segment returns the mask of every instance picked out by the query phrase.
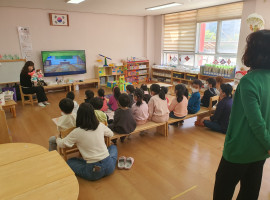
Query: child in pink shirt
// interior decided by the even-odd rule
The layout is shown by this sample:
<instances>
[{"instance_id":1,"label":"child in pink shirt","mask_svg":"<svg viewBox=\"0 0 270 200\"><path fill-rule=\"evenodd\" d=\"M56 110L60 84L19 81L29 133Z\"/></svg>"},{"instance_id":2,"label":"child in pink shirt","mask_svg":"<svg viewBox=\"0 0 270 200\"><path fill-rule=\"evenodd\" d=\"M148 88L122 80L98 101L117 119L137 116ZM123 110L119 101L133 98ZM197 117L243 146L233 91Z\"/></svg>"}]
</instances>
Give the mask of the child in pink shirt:
<instances>
[{"instance_id":1,"label":"child in pink shirt","mask_svg":"<svg viewBox=\"0 0 270 200\"><path fill-rule=\"evenodd\" d=\"M99 99L100 97L103 101L103 107L99 110L103 111L103 112L108 110L107 99L105 97L105 93L104 89L99 89L98 92Z\"/></svg>"},{"instance_id":2,"label":"child in pink shirt","mask_svg":"<svg viewBox=\"0 0 270 200\"><path fill-rule=\"evenodd\" d=\"M119 96L120 98L121 93L119 88L118 87L114 87L113 90L113 94L109 99L108 105L109 109L112 109L110 110L114 111L118 109L118 101L117 103Z\"/></svg>"},{"instance_id":3,"label":"child in pink shirt","mask_svg":"<svg viewBox=\"0 0 270 200\"><path fill-rule=\"evenodd\" d=\"M165 99L165 94L163 90L161 90L160 86L157 84L152 84L150 88L151 94L152 96L148 103L149 115L149 120L159 123L168 121L169 117L169 111L166 98Z\"/></svg>"},{"instance_id":4,"label":"child in pink shirt","mask_svg":"<svg viewBox=\"0 0 270 200\"><path fill-rule=\"evenodd\" d=\"M136 90L135 88L134 97L135 102L132 106L132 113L137 125L144 124L146 123L149 116L148 110L148 106L145 101L143 101L144 94L142 90L138 88Z\"/></svg>"},{"instance_id":5,"label":"child in pink shirt","mask_svg":"<svg viewBox=\"0 0 270 200\"><path fill-rule=\"evenodd\" d=\"M171 118L180 119L184 118L188 113L187 107L188 105L188 91L185 85L181 84L179 84L175 86L175 90L176 98L173 99L169 107L170 115L169 115Z\"/></svg>"}]
</instances>

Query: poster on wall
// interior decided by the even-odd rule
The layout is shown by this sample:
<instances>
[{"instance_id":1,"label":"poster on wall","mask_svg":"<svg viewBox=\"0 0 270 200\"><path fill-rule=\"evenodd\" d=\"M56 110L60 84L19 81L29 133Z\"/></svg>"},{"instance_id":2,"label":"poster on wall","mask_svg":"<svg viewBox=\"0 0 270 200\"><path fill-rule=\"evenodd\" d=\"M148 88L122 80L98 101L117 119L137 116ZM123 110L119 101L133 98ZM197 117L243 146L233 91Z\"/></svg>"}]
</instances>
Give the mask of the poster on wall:
<instances>
[{"instance_id":1,"label":"poster on wall","mask_svg":"<svg viewBox=\"0 0 270 200\"><path fill-rule=\"evenodd\" d=\"M26 59L28 62L28 60L32 60L32 44L30 32L29 27L18 27L18 32L19 36L20 46L21 50L22 58Z\"/></svg>"}]
</instances>

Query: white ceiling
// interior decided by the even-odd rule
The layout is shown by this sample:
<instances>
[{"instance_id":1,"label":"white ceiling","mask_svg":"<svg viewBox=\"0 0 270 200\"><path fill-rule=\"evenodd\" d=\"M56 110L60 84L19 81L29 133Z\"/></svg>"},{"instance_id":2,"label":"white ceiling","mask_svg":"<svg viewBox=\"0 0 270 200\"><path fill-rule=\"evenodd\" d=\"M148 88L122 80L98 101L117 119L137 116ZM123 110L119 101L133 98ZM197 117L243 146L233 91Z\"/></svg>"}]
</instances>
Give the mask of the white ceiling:
<instances>
[{"instance_id":1,"label":"white ceiling","mask_svg":"<svg viewBox=\"0 0 270 200\"><path fill-rule=\"evenodd\" d=\"M0 6L18 7L27 8L34 8L54 10L61 11L72 11L81 12L100 13L107 14L128 15L143 16L150 15L156 15L188 10L217 5L235 2L240 0L86 0L79 4L67 4L65 0L0 0ZM183 5L165 9L153 11L146 11L145 8L171 3L171 2L175 2L182 3Z\"/></svg>"}]
</instances>

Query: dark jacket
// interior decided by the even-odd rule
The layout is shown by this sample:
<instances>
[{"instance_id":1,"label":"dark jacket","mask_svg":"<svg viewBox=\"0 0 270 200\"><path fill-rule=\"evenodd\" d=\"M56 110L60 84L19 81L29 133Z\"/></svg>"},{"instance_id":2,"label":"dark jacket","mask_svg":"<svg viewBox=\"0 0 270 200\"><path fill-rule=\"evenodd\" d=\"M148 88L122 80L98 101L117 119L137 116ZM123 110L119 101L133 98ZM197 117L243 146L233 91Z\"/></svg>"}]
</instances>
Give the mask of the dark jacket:
<instances>
[{"instance_id":1,"label":"dark jacket","mask_svg":"<svg viewBox=\"0 0 270 200\"><path fill-rule=\"evenodd\" d=\"M31 76L27 74L21 73L20 76L20 85L23 87L32 87Z\"/></svg>"},{"instance_id":2,"label":"dark jacket","mask_svg":"<svg viewBox=\"0 0 270 200\"><path fill-rule=\"evenodd\" d=\"M217 105L216 111L215 111L214 115L210 117L211 122L212 121L216 121L221 126L223 134L224 133L226 133L228 127L229 121L230 116L233 102L232 98L228 97L226 97L222 99Z\"/></svg>"},{"instance_id":3,"label":"dark jacket","mask_svg":"<svg viewBox=\"0 0 270 200\"><path fill-rule=\"evenodd\" d=\"M203 96L201 100L201 105L204 107L209 107L210 99L212 97L217 95L215 89L216 88L211 88L205 91ZM217 102L214 102L213 105L214 106Z\"/></svg>"},{"instance_id":4,"label":"dark jacket","mask_svg":"<svg viewBox=\"0 0 270 200\"><path fill-rule=\"evenodd\" d=\"M114 114L114 118L113 123L109 125L109 128L113 131L120 134L128 134L134 131L136 127L136 122L133 117L131 108L125 109L118 108L115 112Z\"/></svg>"},{"instance_id":5,"label":"dark jacket","mask_svg":"<svg viewBox=\"0 0 270 200\"><path fill-rule=\"evenodd\" d=\"M130 98L130 103L128 107L131 108L134 103L133 94L128 94L129 100Z\"/></svg>"}]
</instances>

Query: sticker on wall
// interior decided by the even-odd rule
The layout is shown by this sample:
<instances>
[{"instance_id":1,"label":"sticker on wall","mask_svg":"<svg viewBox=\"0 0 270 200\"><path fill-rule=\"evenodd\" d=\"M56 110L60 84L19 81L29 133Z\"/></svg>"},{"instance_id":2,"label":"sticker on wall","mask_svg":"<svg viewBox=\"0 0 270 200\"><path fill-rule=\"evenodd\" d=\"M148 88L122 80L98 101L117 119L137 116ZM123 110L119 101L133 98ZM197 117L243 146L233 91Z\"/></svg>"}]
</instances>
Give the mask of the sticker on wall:
<instances>
[{"instance_id":1,"label":"sticker on wall","mask_svg":"<svg viewBox=\"0 0 270 200\"><path fill-rule=\"evenodd\" d=\"M213 63L214 64L218 64L219 63L216 59Z\"/></svg>"},{"instance_id":2,"label":"sticker on wall","mask_svg":"<svg viewBox=\"0 0 270 200\"><path fill-rule=\"evenodd\" d=\"M223 58L220 62L220 63L224 65L226 62Z\"/></svg>"},{"instance_id":3,"label":"sticker on wall","mask_svg":"<svg viewBox=\"0 0 270 200\"><path fill-rule=\"evenodd\" d=\"M228 64L229 66L231 64L231 60L229 58L227 62Z\"/></svg>"},{"instance_id":4,"label":"sticker on wall","mask_svg":"<svg viewBox=\"0 0 270 200\"><path fill-rule=\"evenodd\" d=\"M61 14L53 13L49 13L50 23L50 25L55 26L69 26L69 18L68 14Z\"/></svg>"},{"instance_id":5,"label":"sticker on wall","mask_svg":"<svg viewBox=\"0 0 270 200\"><path fill-rule=\"evenodd\" d=\"M190 59L189 55L188 57L187 55L185 58L186 61L189 61Z\"/></svg>"},{"instance_id":6,"label":"sticker on wall","mask_svg":"<svg viewBox=\"0 0 270 200\"><path fill-rule=\"evenodd\" d=\"M174 56L172 59L172 61L176 62L177 60L178 59Z\"/></svg>"}]
</instances>

